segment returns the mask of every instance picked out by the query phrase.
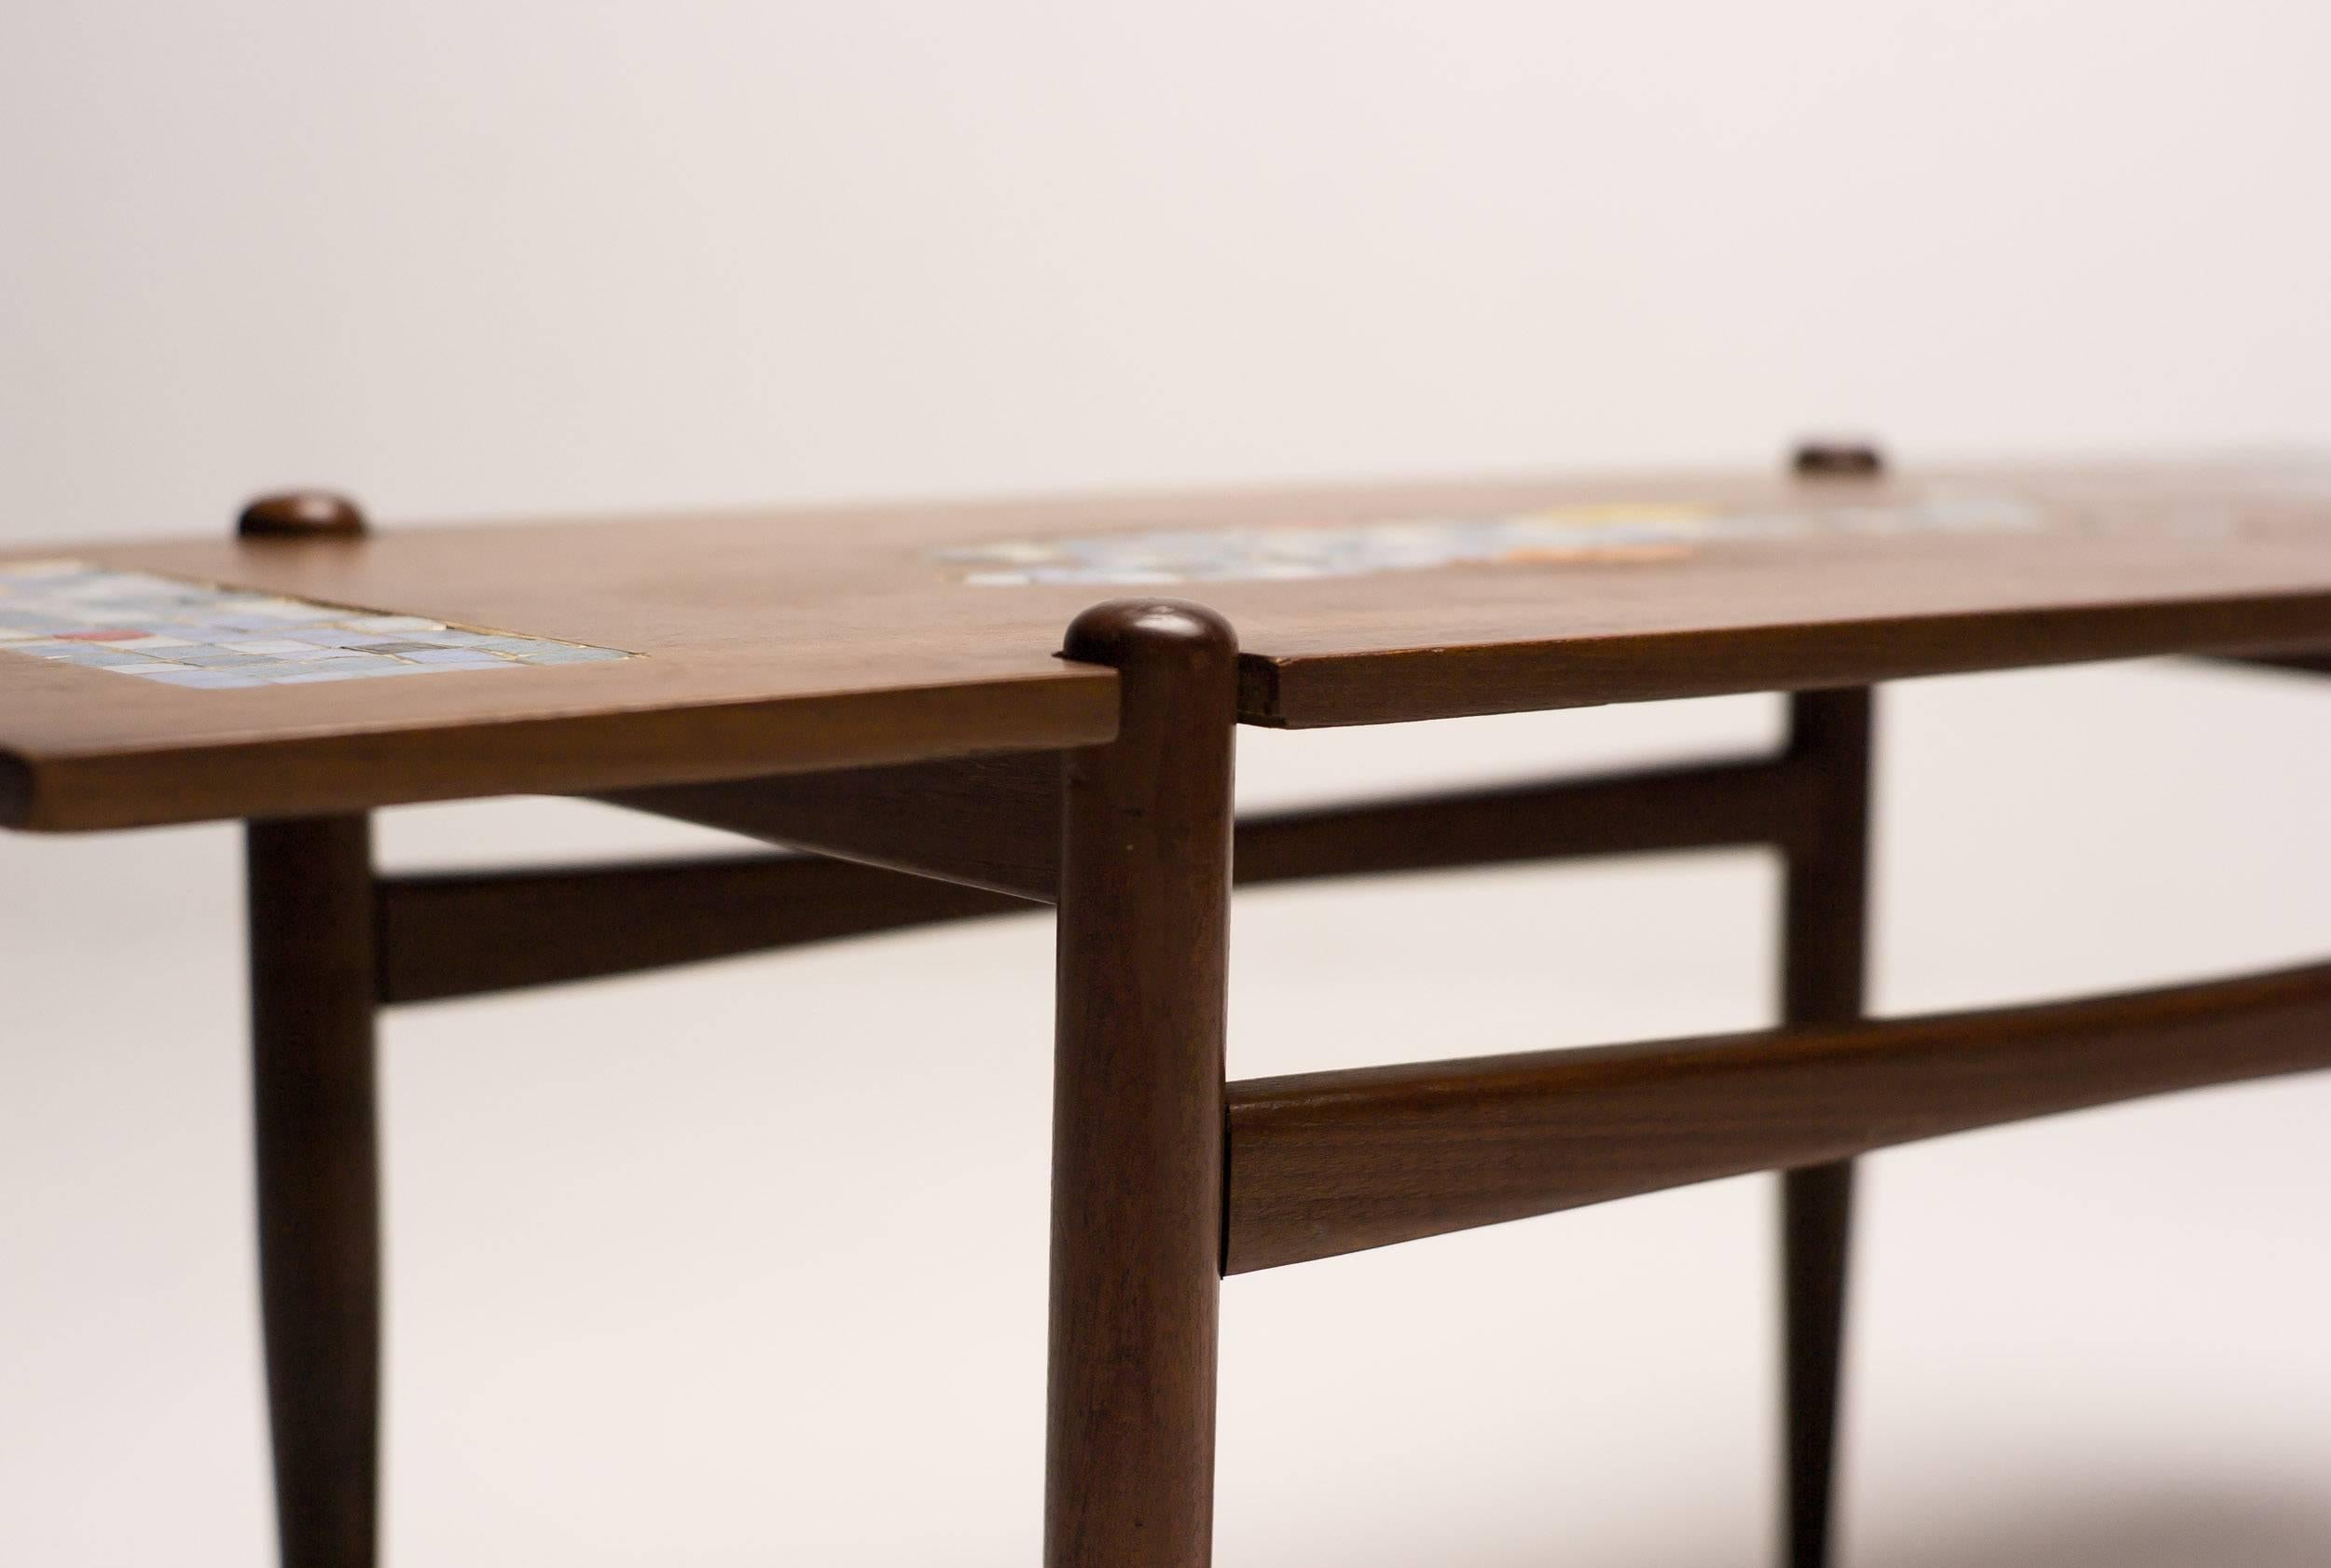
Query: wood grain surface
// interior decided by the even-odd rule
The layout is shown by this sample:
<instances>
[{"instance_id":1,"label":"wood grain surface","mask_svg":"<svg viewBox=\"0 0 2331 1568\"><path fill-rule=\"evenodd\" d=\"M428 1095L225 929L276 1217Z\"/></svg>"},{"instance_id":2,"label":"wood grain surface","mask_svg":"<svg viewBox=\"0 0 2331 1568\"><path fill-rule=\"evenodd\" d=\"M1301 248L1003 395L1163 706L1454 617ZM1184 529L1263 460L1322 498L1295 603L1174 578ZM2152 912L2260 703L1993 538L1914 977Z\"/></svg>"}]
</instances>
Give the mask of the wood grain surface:
<instances>
[{"instance_id":1,"label":"wood grain surface","mask_svg":"<svg viewBox=\"0 0 2331 1568\"><path fill-rule=\"evenodd\" d=\"M1061 760L1055 753L1021 753L612 793L600 798L610 804L852 860L1031 900L1053 901L1057 887L1061 820Z\"/></svg>"},{"instance_id":2,"label":"wood grain surface","mask_svg":"<svg viewBox=\"0 0 2331 1568\"><path fill-rule=\"evenodd\" d=\"M1952 1015L1785 1028L1756 1034L1317 1073L1230 1085L1229 1265L1232 1273L1303 1261L1741 1174L1824 1163L1919 1139L2166 1092L2331 1066L2331 964L2145 993Z\"/></svg>"},{"instance_id":3,"label":"wood grain surface","mask_svg":"<svg viewBox=\"0 0 2331 1568\"><path fill-rule=\"evenodd\" d=\"M1020 838L1021 851L980 861L975 887L964 885L960 857L918 874L821 855L695 859L606 865L410 873L376 878L381 1002L391 1004L434 1000L618 974L985 915L1028 912L1056 897L1059 808L1055 798L1041 819L1055 842L1049 853ZM1237 821L1233 882L1240 886L1482 867L1510 862L1802 841L1808 835L1820 776L1790 759L1755 759L1280 811ZM744 785L641 791L690 819L742 827L723 806L760 818ZM885 835L891 860L939 859L896 835ZM1018 895L990 890L998 866L1013 867L1027 891ZM823 789L790 796L785 805L831 804L840 798ZM862 779L862 769L830 776L794 776L807 782ZM1057 775L1056 755L1037 758Z\"/></svg>"},{"instance_id":4,"label":"wood grain surface","mask_svg":"<svg viewBox=\"0 0 2331 1568\"><path fill-rule=\"evenodd\" d=\"M1224 1053L1233 818L1234 640L1230 627L1203 610L1167 600L1108 602L1078 617L1068 636L1078 654L1121 671L1126 708L1118 738L1064 758L1056 983L1044 1568L1207 1568L1211 1549L1220 1279L1223 1245Z\"/></svg>"},{"instance_id":5,"label":"wood grain surface","mask_svg":"<svg viewBox=\"0 0 2331 1568\"><path fill-rule=\"evenodd\" d=\"M1814 779L1818 793L1802 834L1785 848L1781 1016L1787 1025L1854 1024L1864 1016L1869 928L1873 741L1877 694L1867 687L1796 694L1790 700L1788 758ZM1855 1184L1855 1162L1840 1161L1786 1170L1781 1176L1783 1306L1784 1550L1788 1568L1828 1568L1830 1561Z\"/></svg>"},{"instance_id":6,"label":"wood grain surface","mask_svg":"<svg viewBox=\"0 0 2331 1568\"><path fill-rule=\"evenodd\" d=\"M369 535L194 541L36 551L498 630L625 649L642 657L600 664L197 693L0 653L0 820L42 829L98 828L221 817L338 812L407 801L527 792L573 793L1096 743L1113 732L1114 674L1054 657L1074 613L1128 590L1096 583L982 587L939 553L951 546L1161 530L1284 528L1525 514L1549 508L1692 505L1765 519L1971 499L2022 509L2034 526L2012 531L1721 531L1680 550L1596 553L1301 581L1191 582L1168 590L1224 614L1241 638L1240 717L1289 727L1372 722L1765 689L1797 690L1962 670L2151 653L2282 652L2331 643L2331 464L2286 460L1887 472L1862 477L1676 475L1389 485L1097 500L894 505L500 526L375 527Z\"/></svg>"},{"instance_id":7,"label":"wood grain surface","mask_svg":"<svg viewBox=\"0 0 2331 1568\"><path fill-rule=\"evenodd\" d=\"M1039 907L1009 895L821 857L758 855L740 859L695 859L537 870L420 873L377 879L379 998L383 1004L426 1002L610 976Z\"/></svg>"},{"instance_id":8,"label":"wood grain surface","mask_svg":"<svg viewBox=\"0 0 2331 1568\"><path fill-rule=\"evenodd\" d=\"M381 1228L376 1093L375 922L369 821L359 817L251 823L246 834L253 1047L254 1123L262 1313L281 1559L283 1568L369 1568L377 1561L381 1339Z\"/></svg>"}]
</instances>

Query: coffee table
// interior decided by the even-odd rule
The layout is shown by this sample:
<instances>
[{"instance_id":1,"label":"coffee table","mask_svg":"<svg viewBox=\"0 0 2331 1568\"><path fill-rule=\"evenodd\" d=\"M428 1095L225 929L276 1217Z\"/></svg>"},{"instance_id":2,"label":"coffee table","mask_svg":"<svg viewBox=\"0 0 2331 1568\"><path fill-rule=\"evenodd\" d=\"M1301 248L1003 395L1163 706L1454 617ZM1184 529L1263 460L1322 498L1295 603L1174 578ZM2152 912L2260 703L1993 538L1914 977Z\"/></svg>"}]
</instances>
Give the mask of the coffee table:
<instances>
[{"instance_id":1,"label":"coffee table","mask_svg":"<svg viewBox=\"0 0 2331 1568\"><path fill-rule=\"evenodd\" d=\"M255 502L229 538L18 552L0 558L0 825L62 832L223 818L247 821L263 1301L283 1559L290 1568L362 1568L375 1560L379 1256L372 1059L379 1009L1055 904L1058 935L1046 1561L1053 1568L1194 1568L1210 1553L1216 1315L1222 1277L1732 1175L1784 1171L1788 1561L1826 1561L1854 1155L1906 1141L2163 1091L2331 1066L2331 965L2118 997L1907 1020L1863 1016L1872 686L1895 679L2145 654L2229 655L2320 670L2331 642L2331 462L2301 456L1893 472L1873 449L1830 443L1772 474L1637 475L376 530L344 499L297 492ZM1772 846L1786 866L1782 1024L1749 1035L1226 1082L1222 1050L1229 894L1239 884L1733 844ZM1758 691L1791 693L1788 741L1775 755L1233 819L1233 726L1314 728ZM734 860L408 875L375 872L368 813L396 805L518 793L586 796L789 847Z\"/></svg>"}]
</instances>

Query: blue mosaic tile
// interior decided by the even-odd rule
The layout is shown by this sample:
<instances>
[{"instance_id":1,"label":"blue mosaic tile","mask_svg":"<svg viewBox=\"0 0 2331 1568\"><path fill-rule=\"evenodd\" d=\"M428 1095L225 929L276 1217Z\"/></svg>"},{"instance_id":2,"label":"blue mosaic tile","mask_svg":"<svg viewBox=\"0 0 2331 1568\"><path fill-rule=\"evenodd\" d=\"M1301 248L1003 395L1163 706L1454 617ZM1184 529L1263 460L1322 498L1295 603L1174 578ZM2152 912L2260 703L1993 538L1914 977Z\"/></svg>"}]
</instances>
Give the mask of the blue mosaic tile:
<instances>
[{"instance_id":1,"label":"blue mosaic tile","mask_svg":"<svg viewBox=\"0 0 2331 1568\"><path fill-rule=\"evenodd\" d=\"M1356 524L1126 531L1079 537L1013 540L936 551L933 557L960 569L961 581L979 586L1174 585L1188 583L1320 579L1448 567L1676 557L1710 545L1747 541L2033 531L2049 525L2042 510L2014 497L1938 493L1899 501L1754 510L1688 504L1620 502L1565 506L1520 515L1434 517Z\"/></svg>"},{"instance_id":2,"label":"blue mosaic tile","mask_svg":"<svg viewBox=\"0 0 2331 1568\"><path fill-rule=\"evenodd\" d=\"M430 618L315 602L139 571L107 569L70 560L0 563L0 653L40 658L189 690L230 690L406 675L443 674L637 658L626 651L446 624Z\"/></svg>"}]
</instances>

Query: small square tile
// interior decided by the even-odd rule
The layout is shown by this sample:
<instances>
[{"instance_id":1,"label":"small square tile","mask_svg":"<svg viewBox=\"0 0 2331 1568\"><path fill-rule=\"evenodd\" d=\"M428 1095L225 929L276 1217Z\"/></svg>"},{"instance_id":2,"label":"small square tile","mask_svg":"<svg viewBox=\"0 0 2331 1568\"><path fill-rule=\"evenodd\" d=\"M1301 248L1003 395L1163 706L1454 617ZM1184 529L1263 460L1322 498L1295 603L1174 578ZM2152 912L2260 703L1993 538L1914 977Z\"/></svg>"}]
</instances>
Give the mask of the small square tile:
<instances>
[{"instance_id":1,"label":"small square tile","mask_svg":"<svg viewBox=\"0 0 2331 1568\"><path fill-rule=\"evenodd\" d=\"M393 615L351 616L343 623L352 628L377 632L393 632L446 629L442 623L423 617Z\"/></svg>"},{"instance_id":2,"label":"small square tile","mask_svg":"<svg viewBox=\"0 0 2331 1568\"><path fill-rule=\"evenodd\" d=\"M618 651L576 645L542 643L535 645L531 650L518 656L520 662L529 665L558 665L600 662L630 656Z\"/></svg>"},{"instance_id":3,"label":"small square tile","mask_svg":"<svg viewBox=\"0 0 2331 1568\"><path fill-rule=\"evenodd\" d=\"M201 690L233 689L257 686L263 683L240 672L195 669L159 668L152 670L125 671L159 683Z\"/></svg>"},{"instance_id":4,"label":"small square tile","mask_svg":"<svg viewBox=\"0 0 2331 1568\"><path fill-rule=\"evenodd\" d=\"M467 649L448 649L424 648L403 653L404 657L416 664L444 667L494 667L506 665L509 661L492 653Z\"/></svg>"}]
</instances>

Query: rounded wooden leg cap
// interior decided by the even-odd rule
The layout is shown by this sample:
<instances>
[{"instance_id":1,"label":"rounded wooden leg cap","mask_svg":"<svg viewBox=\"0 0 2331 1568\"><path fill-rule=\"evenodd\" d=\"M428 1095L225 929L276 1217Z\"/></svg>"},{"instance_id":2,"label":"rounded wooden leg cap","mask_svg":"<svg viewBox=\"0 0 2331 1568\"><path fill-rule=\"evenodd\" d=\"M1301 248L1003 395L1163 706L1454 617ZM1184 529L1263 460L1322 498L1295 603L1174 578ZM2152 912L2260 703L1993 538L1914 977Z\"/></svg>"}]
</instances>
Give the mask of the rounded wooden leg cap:
<instances>
[{"instance_id":1,"label":"rounded wooden leg cap","mask_svg":"<svg viewBox=\"0 0 2331 1568\"><path fill-rule=\"evenodd\" d=\"M347 497L326 491L305 490L270 493L255 499L239 514L237 534L247 539L316 539L361 537L369 528L362 510Z\"/></svg>"},{"instance_id":2,"label":"rounded wooden leg cap","mask_svg":"<svg viewBox=\"0 0 2331 1568\"><path fill-rule=\"evenodd\" d=\"M1800 477L1874 477L1883 475L1886 465L1879 447L1869 442L1839 440L1824 440L1800 443L1793 451L1790 468Z\"/></svg>"},{"instance_id":3,"label":"rounded wooden leg cap","mask_svg":"<svg viewBox=\"0 0 2331 1568\"><path fill-rule=\"evenodd\" d=\"M1162 598L1119 598L1092 606L1076 616L1067 630L1062 654L1069 659L1121 667L1136 656L1178 655L1182 662L1195 663L1235 658L1236 636L1229 623L1216 612L1190 601Z\"/></svg>"}]
</instances>

